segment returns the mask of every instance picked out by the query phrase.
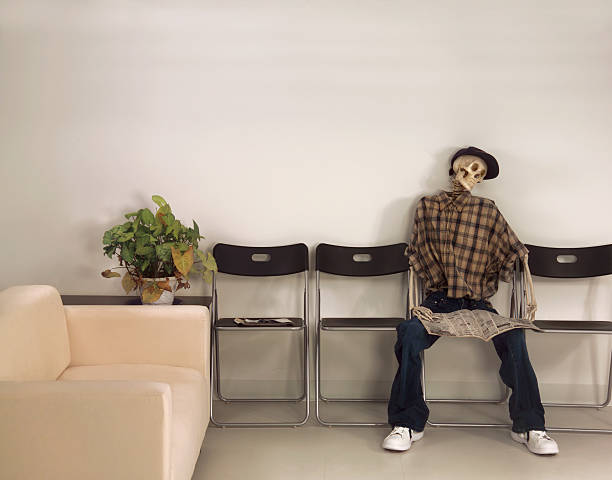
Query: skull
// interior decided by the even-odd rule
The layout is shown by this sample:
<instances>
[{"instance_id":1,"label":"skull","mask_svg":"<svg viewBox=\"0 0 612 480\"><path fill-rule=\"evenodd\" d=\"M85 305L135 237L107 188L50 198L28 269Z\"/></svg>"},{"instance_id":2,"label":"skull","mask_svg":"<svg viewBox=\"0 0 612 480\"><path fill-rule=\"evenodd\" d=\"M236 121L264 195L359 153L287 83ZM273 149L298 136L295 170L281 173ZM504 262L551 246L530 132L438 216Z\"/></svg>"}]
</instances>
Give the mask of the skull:
<instances>
[{"instance_id":1,"label":"skull","mask_svg":"<svg viewBox=\"0 0 612 480\"><path fill-rule=\"evenodd\" d=\"M454 161L453 166L456 180L469 192L475 185L483 180L487 171L487 165L481 158L471 155L464 155L459 157Z\"/></svg>"}]
</instances>

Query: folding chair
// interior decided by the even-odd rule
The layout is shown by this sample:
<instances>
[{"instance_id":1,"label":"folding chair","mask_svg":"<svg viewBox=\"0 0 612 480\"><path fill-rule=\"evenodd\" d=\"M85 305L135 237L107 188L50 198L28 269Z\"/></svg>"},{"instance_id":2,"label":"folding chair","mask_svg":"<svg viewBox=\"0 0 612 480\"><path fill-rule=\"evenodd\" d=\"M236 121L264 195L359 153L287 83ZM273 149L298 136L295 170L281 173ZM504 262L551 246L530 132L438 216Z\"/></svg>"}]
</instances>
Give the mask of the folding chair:
<instances>
[{"instance_id":1,"label":"folding chair","mask_svg":"<svg viewBox=\"0 0 612 480\"><path fill-rule=\"evenodd\" d=\"M377 317L353 318L346 317L338 318L321 318L321 310L320 273L350 277L369 277L395 274L407 271L409 267L408 258L406 254L407 243L400 243L386 246L366 247L356 247L338 246L322 243L316 247L316 329L315 386L316 390L315 401L316 418L320 424L327 426L382 426L388 423L344 422L333 422L324 420L320 413L320 401L333 402L386 402L388 399L364 398L327 398L321 392L321 331L395 331L397 325L406 318Z\"/></svg>"},{"instance_id":2,"label":"folding chair","mask_svg":"<svg viewBox=\"0 0 612 480\"><path fill-rule=\"evenodd\" d=\"M495 399L446 398L427 398L426 389L425 351L421 352L422 370L422 374L421 378L423 395L424 399L427 403L448 403L471 404L502 404L506 402L510 394L509 388L504 384L504 393L502 397ZM510 424L471 422L436 422L428 419L426 424L435 427L459 427L482 428L507 428L513 426ZM511 285L512 290L510 300L510 316L514 318L518 318L519 311L518 306L519 299L518 280L519 265L522 263L517 259L513 279ZM410 280L410 284L415 291L414 300L410 302L410 312L413 306L416 306L417 300L419 304L423 301L424 297L421 283L411 269L409 272Z\"/></svg>"},{"instance_id":3,"label":"folding chair","mask_svg":"<svg viewBox=\"0 0 612 480\"><path fill-rule=\"evenodd\" d=\"M533 276L562 279L573 278L571 279L604 276L612 274L612 244L582 248L553 248L531 245L526 245L529 251L529 267ZM612 321L554 320L537 320L533 323L547 333L584 334L612 334ZM568 403L542 403L546 407L591 408L600 409L610 405L612 393L612 351L608 375L607 394L605 401L599 404L595 403L578 404ZM612 429L574 428L546 427L551 431L557 431L587 433L612 433ZM524 312L524 294L520 304L521 313ZM524 291L523 285L520 291Z\"/></svg>"},{"instance_id":4,"label":"folding chair","mask_svg":"<svg viewBox=\"0 0 612 480\"><path fill-rule=\"evenodd\" d=\"M221 244L214 245L213 254L217 263L219 273L234 275L258 277L283 276L303 273L304 286L303 297L303 317L273 317L259 318L263 325L249 326L239 326L234 322L234 318L218 318L218 306L217 275L213 275L212 296L213 325L211 343L211 360L210 417L213 424L223 427L269 427L300 426L307 422L310 410L309 399L308 325L308 279L309 263L307 246L302 243L293 245L270 247L256 247ZM294 331L303 335L303 385L301 397L293 398L231 398L223 395L221 390L220 375L219 335L221 331L226 332L268 333L280 331ZM303 418L296 422L255 422L229 423L216 420L213 414L213 388L219 398L225 402L300 402L305 400L305 413ZM292 323L275 325L269 321L278 318L288 319Z\"/></svg>"}]
</instances>

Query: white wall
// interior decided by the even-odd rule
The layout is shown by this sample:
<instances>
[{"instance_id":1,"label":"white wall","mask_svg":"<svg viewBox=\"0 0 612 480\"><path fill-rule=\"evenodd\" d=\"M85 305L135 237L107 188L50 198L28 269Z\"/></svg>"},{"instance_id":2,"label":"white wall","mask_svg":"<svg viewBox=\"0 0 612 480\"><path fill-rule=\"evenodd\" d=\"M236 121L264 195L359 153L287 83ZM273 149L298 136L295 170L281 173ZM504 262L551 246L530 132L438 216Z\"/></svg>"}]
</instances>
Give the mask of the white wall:
<instances>
[{"instance_id":1,"label":"white wall","mask_svg":"<svg viewBox=\"0 0 612 480\"><path fill-rule=\"evenodd\" d=\"M102 279L98 272L115 264L101 254L101 235L128 211L150 205L151 193L163 194L183 221L197 220L208 241L264 245L303 242L313 248L319 242L358 245L383 244L407 240L416 199L447 185L448 156L457 148L473 143L498 156L501 176L476 188L475 194L493 198L523 242L556 246L586 246L611 242L612 232L609 213L612 139L612 4L608 1L345 1L24 1L0 0L0 179L3 196L0 287L28 283L49 283L65 294L121 294L120 282ZM568 397L571 384L605 384L608 338L529 336L530 351L546 397ZM367 339L355 335L328 337L328 390L385 393L394 372L393 335L376 335ZM268 339L224 338L226 388L237 391L293 388L295 356L288 363L284 356L299 342L283 337L274 348ZM480 384L495 378L488 360L496 361L491 346L472 341L442 339L429 355L432 390L441 394L466 388L488 390ZM536 283L541 316L611 319L610 281L594 280L582 283L577 304L545 280ZM371 281L349 289L344 282L332 282L324 313L401 313L402 292L387 281L370 292ZM252 286L248 281L229 281L222 286L223 313L290 313L298 307L297 297L263 301L265 293L279 293L273 280L234 301L231 294ZM208 293L210 288L196 281L190 294ZM344 292L353 296L341 303Z\"/></svg>"}]
</instances>

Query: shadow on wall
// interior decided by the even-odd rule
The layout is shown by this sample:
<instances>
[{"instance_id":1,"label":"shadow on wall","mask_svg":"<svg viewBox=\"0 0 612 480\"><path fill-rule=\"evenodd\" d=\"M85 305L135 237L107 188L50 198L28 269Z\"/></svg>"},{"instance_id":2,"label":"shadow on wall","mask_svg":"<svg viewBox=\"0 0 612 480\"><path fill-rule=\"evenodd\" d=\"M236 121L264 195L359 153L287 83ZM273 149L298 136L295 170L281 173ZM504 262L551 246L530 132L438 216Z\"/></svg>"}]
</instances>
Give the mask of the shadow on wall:
<instances>
[{"instance_id":1,"label":"shadow on wall","mask_svg":"<svg viewBox=\"0 0 612 480\"><path fill-rule=\"evenodd\" d=\"M409 242L413 224L416 206L418 202L423 196L430 195L442 190L450 188L450 178L448 174L449 159L458 148L449 147L437 151L434 155L428 173L419 181L419 191L406 192L405 197L395 199L385 207L380 216L380 224L376 238L376 245L384 245L404 241Z\"/></svg>"}]
</instances>

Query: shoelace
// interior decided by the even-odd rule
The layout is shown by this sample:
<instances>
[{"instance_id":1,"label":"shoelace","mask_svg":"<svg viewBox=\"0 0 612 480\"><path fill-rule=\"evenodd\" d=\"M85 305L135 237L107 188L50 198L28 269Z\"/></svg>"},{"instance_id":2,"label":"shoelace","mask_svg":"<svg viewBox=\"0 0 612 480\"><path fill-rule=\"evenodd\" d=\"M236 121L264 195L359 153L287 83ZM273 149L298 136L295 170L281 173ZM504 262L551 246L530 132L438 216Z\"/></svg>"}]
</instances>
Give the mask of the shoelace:
<instances>
[{"instance_id":1,"label":"shoelace","mask_svg":"<svg viewBox=\"0 0 612 480\"><path fill-rule=\"evenodd\" d=\"M549 437L545 431L532 431L532 433L536 436L538 440L552 440L551 437Z\"/></svg>"},{"instance_id":2,"label":"shoelace","mask_svg":"<svg viewBox=\"0 0 612 480\"><path fill-rule=\"evenodd\" d=\"M410 435L410 429L406 427L394 427L390 435L398 435L403 438L405 434L406 434Z\"/></svg>"}]
</instances>

